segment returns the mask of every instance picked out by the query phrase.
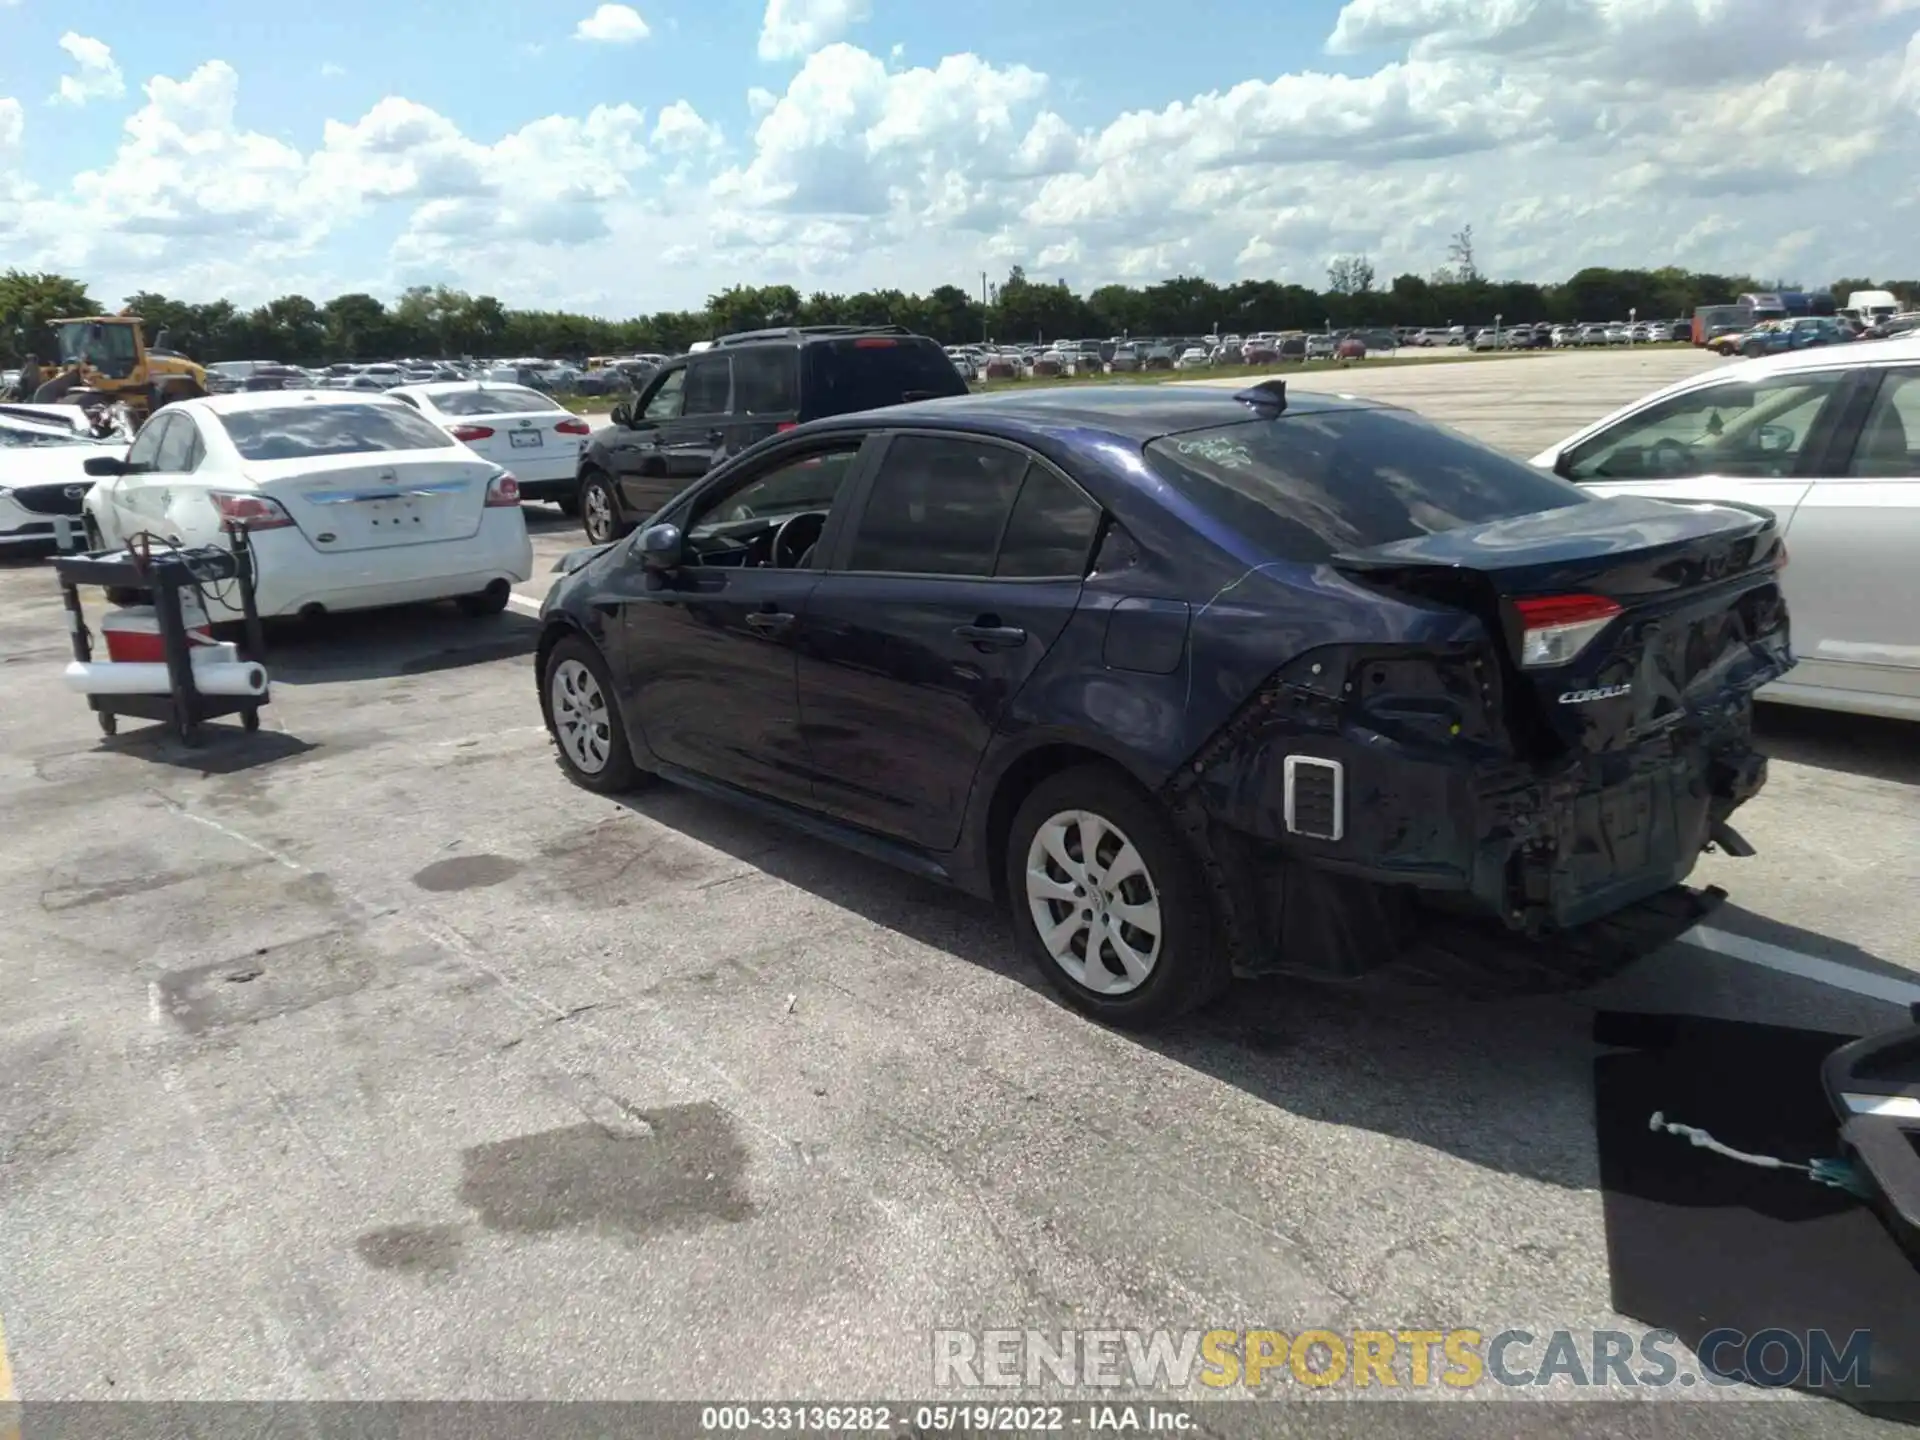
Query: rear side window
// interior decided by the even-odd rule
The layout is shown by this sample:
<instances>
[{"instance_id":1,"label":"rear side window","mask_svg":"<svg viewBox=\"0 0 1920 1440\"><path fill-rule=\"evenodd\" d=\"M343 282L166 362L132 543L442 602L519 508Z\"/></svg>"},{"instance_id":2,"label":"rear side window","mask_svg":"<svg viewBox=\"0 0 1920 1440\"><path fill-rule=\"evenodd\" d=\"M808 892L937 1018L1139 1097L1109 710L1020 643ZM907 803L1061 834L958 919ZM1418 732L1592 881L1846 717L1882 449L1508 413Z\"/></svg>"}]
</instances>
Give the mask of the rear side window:
<instances>
[{"instance_id":1,"label":"rear side window","mask_svg":"<svg viewBox=\"0 0 1920 1440\"><path fill-rule=\"evenodd\" d=\"M961 438L906 435L891 440L855 534L849 569L858 571L989 577L993 574L997 547L1028 465L1026 457L1014 451Z\"/></svg>"},{"instance_id":2,"label":"rear side window","mask_svg":"<svg viewBox=\"0 0 1920 1440\"><path fill-rule=\"evenodd\" d=\"M1050 578L1083 576L1100 518L1100 510L1071 484L1038 463L1029 467L1000 544L994 575L998 578Z\"/></svg>"},{"instance_id":3,"label":"rear side window","mask_svg":"<svg viewBox=\"0 0 1920 1440\"><path fill-rule=\"evenodd\" d=\"M797 376L798 349L789 345L766 345L743 348L733 355L733 410L735 414L764 416L790 414L798 410Z\"/></svg>"},{"instance_id":4,"label":"rear side window","mask_svg":"<svg viewBox=\"0 0 1920 1440\"><path fill-rule=\"evenodd\" d=\"M686 371L684 416L724 415L729 407L731 384L730 356L701 356L689 362Z\"/></svg>"},{"instance_id":5,"label":"rear side window","mask_svg":"<svg viewBox=\"0 0 1920 1440\"><path fill-rule=\"evenodd\" d=\"M458 444L449 435L417 413L394 404L371 403L363 404L311 404L224 413L218 417L243 459L263 462L347 454L448 448Z\"/></svg>"},{"instance_id":6,"label":"rear side window","mask_svg":"<svg viewBox=\"0 0 1920 1440\"><path fill-rule=\"evenodd\" d=\"M556 409L556 401L535 391L517 386L494 386L483 388L436 393L428 397L433 406L443 414L457 416L543 413Z\"/></svg>"},{"instance_id":7,"label":"rear side window","mask_svg":"<svg viewBox=\"0 0 1920 1440\"><path fill-rule=\"evenodd\" d=\"M809 384L804 398L805 418L849 413L895 405L906 401L966 394L967 385L941 347L922 337L870 336L839 339L807 345L804 352Z\"/></svg>"},{"instance_id":8,"label":"rear side window","mask_svg":"<svg viewBox=\"0 0 1920 1440\"><path fill-rule=\"evenodd\" d=\"M1206 513L1252 539L1277 558L1315 564L1341 552L1584 502L1580 489L1439 426L1390 410L1350 410L1286 415L1162 437L1144 447L1151 468Z\"/></svg>"}]
</instances>

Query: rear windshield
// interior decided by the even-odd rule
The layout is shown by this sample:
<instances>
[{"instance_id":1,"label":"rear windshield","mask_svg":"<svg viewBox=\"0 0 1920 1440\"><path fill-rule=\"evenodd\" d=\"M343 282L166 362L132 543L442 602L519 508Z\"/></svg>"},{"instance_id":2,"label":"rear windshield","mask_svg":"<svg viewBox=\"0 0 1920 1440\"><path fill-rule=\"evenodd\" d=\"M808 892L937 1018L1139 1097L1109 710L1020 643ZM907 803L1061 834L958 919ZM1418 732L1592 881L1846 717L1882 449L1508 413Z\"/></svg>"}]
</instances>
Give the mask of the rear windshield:
<instances>
[{"instance_id":1,"label":"rear windshield","mask_svg":"<svg viewBox=\"0 0 1920 1440\"><path fill-rule=\"evenodd\" d=\"M966 383L942 349L927 339L874 337L831 341L807 347L812 383L802 400L807 416L835 415L895 405L909 399L935 398L968 393Z\"/></svg>"},{"instance_id":2,"label":"rear windshield","mask_svg":"<svg viewBox=\"0 0 1920 1440\"><path fill-rule=\"evenodd\" d=\"M434 407L444 414L458 416L519 414L548 412L556 408L554 400L535 391L516 386L497 386L490 388L454 391L434 394L428 397Z\"/></svg>"},{"instance_id":3,"label":"rear windshield","mask_svg":"<svg viewBox=\"0 0 1920 1440\"><path fill-rule=\"evenodd\" d=\"M1150 442L1144 450L1153 469L1205 512L1247 536L1277 558L1315 564L1341 552L1363 549L1416 536L1585 502L1588 497L1576 487L1445 429L1400 411L1367 409L1288 415L1172 435Z\"/></svg>"},{"instance_id":4,"label":"rear windshield","mask_svg":"<svg viewBox=\"0 0 1920 1440\"><path fill-rule=\"evenodd\" d=\"M384 403L361 404L307 404L223 413L218 417L243 459L263 462L371 452L437 449L456 445L451 436L414 411Z\"/></svg>"}]
</instances>

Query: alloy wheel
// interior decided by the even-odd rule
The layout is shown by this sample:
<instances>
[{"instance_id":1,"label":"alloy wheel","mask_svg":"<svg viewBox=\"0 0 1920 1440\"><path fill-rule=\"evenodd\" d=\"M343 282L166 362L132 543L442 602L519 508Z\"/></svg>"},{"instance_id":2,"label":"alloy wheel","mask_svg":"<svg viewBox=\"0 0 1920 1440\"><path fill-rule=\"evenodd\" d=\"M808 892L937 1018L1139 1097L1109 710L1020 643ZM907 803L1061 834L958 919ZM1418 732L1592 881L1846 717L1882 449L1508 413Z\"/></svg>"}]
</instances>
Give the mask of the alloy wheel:
<instances>
[{"instance_id":1,"label":"alloy wheel","mask_svg":"<svg viewBox=\"0 0 1920 1440\"><path fill-rule=\"evenodd\" d=\"M550 707L555 735L570 761L584 774L597 775L606 767L612 750L611 722L605 696L598 680L589 667L577 659L566 659L555 667L549 682Z\"/></svg>"},{"instance_id":2,"label":"alloy wheel","mask_svg":"<svg viewBox=\"0 0 1920 1440\"><path fill-rule=\"evenodd\" d=\"M1074 982L1103 997L1133 993L1150 978L1161 951L1164 928L1159 891L1139 850L1119 827L1094 812L1078 808L1053 814L1034 832L1025 867L1026 900L1040 940L1050 957Z\"/></svg>"},{"instance_id":3,"label":"alloy wheel","mask_svg":"<svg viewBox=\"0 0 1920 1440\"><path fill-rule=\"evenodd\" d=\"M583 489L581 506L584 526L589 539L601 544L612 537L614 528L614 518L610 499L603 484L591 482Z\"/></svg>"}]
</instances>

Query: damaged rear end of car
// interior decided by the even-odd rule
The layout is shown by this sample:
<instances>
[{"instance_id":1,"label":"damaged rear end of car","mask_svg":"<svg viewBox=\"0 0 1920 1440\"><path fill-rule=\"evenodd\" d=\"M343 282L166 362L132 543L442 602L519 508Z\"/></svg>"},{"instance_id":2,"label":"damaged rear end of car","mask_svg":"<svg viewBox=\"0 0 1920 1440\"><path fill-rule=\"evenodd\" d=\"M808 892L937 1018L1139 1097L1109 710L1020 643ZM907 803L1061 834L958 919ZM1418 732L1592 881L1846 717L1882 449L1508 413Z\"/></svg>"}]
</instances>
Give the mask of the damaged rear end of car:
<instances>
[{"instance_id":1,"label":"damaged rear end of car","mask_svg":"<svg viewBox=\"0 0 1920 1440\"><path fill-rule=\"evenodd\" d=\"M1441 481L1439 504L1429 504L1416 470L1385 472L1396 509L1361 522L1344 513L1316 527L1319 535L1370 539L1382 529L1401 538L1338 547L1311 565L1260 566L1239 604L1217 606L1194 622L1195 666L1243 663L1263 624L1278 636L1313 631L1289 622L1340 595L1354 617L1331 643L1292 645L1166 787L1207 866L1241 972L1362 973L1461 923L1496 941L1570 937L1675 893L1710 844L1751 854L1728 821L1766 778L1751 732L1753 693L1793 664L1779 580L1786 552L1774 517L1757 509L1559 494L1545 507L1497 515L1543 498L1525 491L1500 499L1503 458L1486 451L1487 467ZM1288 502L1339 506L1381 477L1383 463L1319 420L1336 442L1318 490L1291 485ZM1233 486L1250 483L1217 442L1197 457Z\"/></svg>"}]
</instances>

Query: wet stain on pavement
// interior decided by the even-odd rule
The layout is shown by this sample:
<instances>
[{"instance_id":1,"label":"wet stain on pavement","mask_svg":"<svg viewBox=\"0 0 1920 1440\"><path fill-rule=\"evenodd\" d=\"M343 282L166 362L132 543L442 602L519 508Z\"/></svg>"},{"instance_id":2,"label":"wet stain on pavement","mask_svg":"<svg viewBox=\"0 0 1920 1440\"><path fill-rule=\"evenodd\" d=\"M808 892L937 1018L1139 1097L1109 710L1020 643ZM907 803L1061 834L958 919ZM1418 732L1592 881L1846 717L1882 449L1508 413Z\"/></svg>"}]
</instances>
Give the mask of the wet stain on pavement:
<instances>
[{"instance_id":1,"label":"wet stain on pavement","mask_svg":"<svg viewBox=\"0 0 1920 1440\"><path fill-rule=\"evenodd\" d=\"M587 1123L474 1147L464 1152L460 1199L475 1210L488 1230L542 1235L565 1229L591 1229L636 1238L745 1220L754 1213L742 1181L747 1157L730 1116L718 1106L705 1102L629 1113L645 1127L619 1134L600 1124Z\"/></svg>"},{"instance_id":2,"label":"wet stain on pavement","mask_svg":"<svg viewBox=\"0 0 1920 1440\"><path fill-rule=\"evenodd\" d=\"M558 893L588 907L607 908L639 903L662 892L718 877L739 863L673 833L622 817L546 843L540 850L546 863L541 866L549 893Z\"/></svg>"},{"instance_id":3,"label":"wet stain on pavement","mask_svg":"<svg viewBox=\"0 0 1920 1440\"><path fill-rule=\"evenodd\" d=\"M361 991L378 976L378 968L357 937L346 931L335 931L278 946L266 947L201 966L167 971L154 980L156 1008L191 1036L304 1010Z\"/></svg>"},{"instance_id":4,"label":"wet stain on pavement","mask_svg":"<svg viewBox=\"0 0 1920 1440\"><path fill-rule=\"evenodd\" d=\"M449 1274L458 1267L462 1243L460 1227L452 1224L401 1224L370 1231L356 1238L355 1249L361 1258L375 1269L433 1277Z\"/></svg>"},{"instance_id":5,"label":"wet stain on pavement","mask_svg":"<svg viewBox=\"0 0 1920 1440\"><path fill-rule=\"evenodd\" d=\"M412 876L413 883L423 889L438 892L454 892L486 887L504 882L519 872L522 867L520 862L496 854L477 854L455 857L430 864Z\"/></svg>"}]
</instances>

